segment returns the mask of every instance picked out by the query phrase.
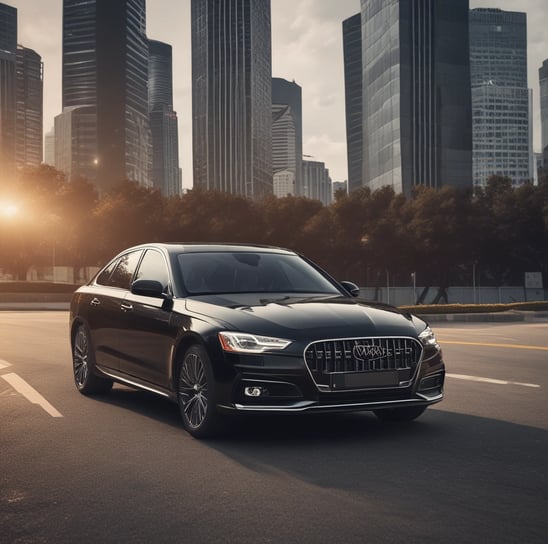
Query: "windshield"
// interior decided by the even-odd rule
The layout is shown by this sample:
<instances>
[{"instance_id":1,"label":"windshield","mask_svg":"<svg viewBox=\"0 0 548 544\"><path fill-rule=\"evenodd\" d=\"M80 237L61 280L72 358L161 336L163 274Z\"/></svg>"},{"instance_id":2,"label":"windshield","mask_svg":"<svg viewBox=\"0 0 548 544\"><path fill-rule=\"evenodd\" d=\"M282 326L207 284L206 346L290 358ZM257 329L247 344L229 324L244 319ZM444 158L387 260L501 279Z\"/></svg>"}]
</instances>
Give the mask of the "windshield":
<instances>
[{"instance_id":1,"label":"windshield","mask_svg":"<svg viewBox=\"0 0 548 544\"><path fill-rule=\"evenodd\" d=\"M292 255L269 253L214 252L210 253L186 253L178 255L178 261L185 287L190 295L209 294L259 292L282 293L313 293L341 295L341 291L318 271L297 255Z\"/></svg>"}]
</instances>

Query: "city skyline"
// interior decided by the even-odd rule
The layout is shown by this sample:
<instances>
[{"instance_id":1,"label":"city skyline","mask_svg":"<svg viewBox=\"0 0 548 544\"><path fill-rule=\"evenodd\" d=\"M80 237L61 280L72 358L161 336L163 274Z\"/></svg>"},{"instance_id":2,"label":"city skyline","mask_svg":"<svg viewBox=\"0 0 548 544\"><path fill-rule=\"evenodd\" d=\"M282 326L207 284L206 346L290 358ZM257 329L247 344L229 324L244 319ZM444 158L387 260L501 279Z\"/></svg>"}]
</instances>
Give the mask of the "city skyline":
<instances>
[{"instance_id":1,"label":"city skyline","mask_svg":"<svg viewBox=\"0 0 548 544\"><path fill-rule=\"evenodd\" d=\"M342 21L360 11L360 0L342 0L336 3L316 0L272 0L272 32L273 76L295 81L303 88L303 152L326 164L335 180L347 179L342 40ZM178 112L180 136L179 154L183 173L183 188L192 187L192 146L190 16L190 1L181 3L177 0L156 0L147 4L147 33L150 39L165 41L173 46L174 62L174 110ZM44 132L51 130L54 116L61 112L61 78L62 2L58 0L8 0L7 4L19 9L19 43L36 51L43 57L45 71L44 102ZM518 7L528 14L528 80L533 93L534 151L540 151L540 122L538 69L548 56L548 41L544 35L544 29L548 23L548 15L544 0L523 0ZM470 0L470 8L495 7L510 11L518 8L511 0Z\"/></svg>"}]
</instances>

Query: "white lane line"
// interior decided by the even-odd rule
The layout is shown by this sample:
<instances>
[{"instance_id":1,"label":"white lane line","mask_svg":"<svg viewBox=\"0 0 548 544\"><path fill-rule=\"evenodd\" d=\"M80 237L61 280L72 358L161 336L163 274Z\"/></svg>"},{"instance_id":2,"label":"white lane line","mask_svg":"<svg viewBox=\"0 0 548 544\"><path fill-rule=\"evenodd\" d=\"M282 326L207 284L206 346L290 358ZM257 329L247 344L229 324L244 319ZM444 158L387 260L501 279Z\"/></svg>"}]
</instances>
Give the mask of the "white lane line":
<instances>
[{"instance_id":1,"label":"white lane line","mask_svg":"<svg viewBox=\"0 0 548 544\"><path fill-rule=\"evenodd\" d=\"M58 411L37 391L21 377L14 373L0 375L7 382L18 392L27 398L31 403L40 405L50 416L58 418L64 416Z\"/></svg>"},{"instance_id":2,"label":"white lane line","mask_svg":"<svg viewBox=\"0 0 548 544\"><path fill-rule=\"evenodd\" d=\"M8 361L2 360L0 358L0 370L3 369L7 368L7 367L11 366L11 363L7 362Z\"/></svg>"},{"instance_id":3,"label":"white lane line","mask_svg":"<svg viewBox=\"0 0 548 544\"><path fill-rule=\"evenodd\" d=\"M471 381L488 383L502 385L514 385L532 388L540 388L541 386L537 384L526 383L494 379L467 375L455 374L448 373L446 376L452 378Z\"/></svg>"}]
</instances>

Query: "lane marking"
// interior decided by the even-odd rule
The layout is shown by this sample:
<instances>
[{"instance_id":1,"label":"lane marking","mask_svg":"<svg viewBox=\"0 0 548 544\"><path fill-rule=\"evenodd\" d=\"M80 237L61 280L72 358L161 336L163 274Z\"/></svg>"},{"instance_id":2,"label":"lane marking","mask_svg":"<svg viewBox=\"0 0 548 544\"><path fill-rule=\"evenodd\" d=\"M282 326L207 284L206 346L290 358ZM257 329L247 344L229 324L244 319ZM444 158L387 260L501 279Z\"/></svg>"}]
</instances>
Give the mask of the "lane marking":
<instances>
[{"instance_id":1,"label":"lane marking","mask_svg":"<svg viewBox=\"0 0 548 544\"><path fill-rule=\"evenodd\" d=\"M533 350L548 351L548 347L516 344L496 343L472 342L460 341L456 341L444 340L438 337L439 342L443 345L444 344L460 345L481 346L486 347L507 348L514 349Z\"/></svg>"},{"instance_id":2,"label":"lane marking","mask_svg":"<svg viewBox=\"0 0 548 544\"><path fill-rule=\"evenodd\" d=\"M0 370L3 369L7 368L8 367L12 364L4 360L0 359Z\"/></svg>"},{"instance_id":3,"label":"lane marking","mask_svg":"<svg viewBox=\"0 0 548 544\"><path fill-rule=\"evenodd\" d=\"M25 397L32 403L40 405L51 417L59 418L64 416L52 406L42 395L23 379L15 373L8 373L0 376L11 385L14 389Z\"/></svg>"},{"instance_id":4,"label":"lane marking","mask_svg":"<svg viewBox=\"0 0 548 544\"><path fill-rule=\"evenodd\" d=\"M537 384L526 383L510 381L501 380L489 378L458 374L447 373L446 376L451 378L471 381L487 383L502 385L515 385L524 387L535 388L540 388L541 386Z\"/></svg>"}]
</instances>

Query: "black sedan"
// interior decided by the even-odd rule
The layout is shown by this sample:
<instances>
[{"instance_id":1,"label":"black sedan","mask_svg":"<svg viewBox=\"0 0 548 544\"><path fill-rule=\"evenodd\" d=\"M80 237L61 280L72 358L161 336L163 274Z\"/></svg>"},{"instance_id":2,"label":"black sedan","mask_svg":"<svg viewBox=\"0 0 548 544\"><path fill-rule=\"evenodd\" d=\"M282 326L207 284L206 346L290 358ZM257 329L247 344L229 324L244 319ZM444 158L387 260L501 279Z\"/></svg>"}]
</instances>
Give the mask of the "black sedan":
<instances>
[{"instance_id":1,"label":"black sedan","mask_svg":"<svg viewBox=\"0 0 548 544\"><path fill-rule=\"evenodd\" d=\"M412 420L422 414L427 406L443 399L444 365L440 349L426 321L388 306L358 300L359 289L350 282L338 282L304 257L286 249L253 246L192 244L149 244L127 249L114 258L90 282L76 291L71 302L70 329L75 385L83 395L107 393L115 382L157 393L178 403L184 426L194 437L213 435L227 415L246 412L292 413L370 410L385 420Z\"/></svg>"}]
</instances>

